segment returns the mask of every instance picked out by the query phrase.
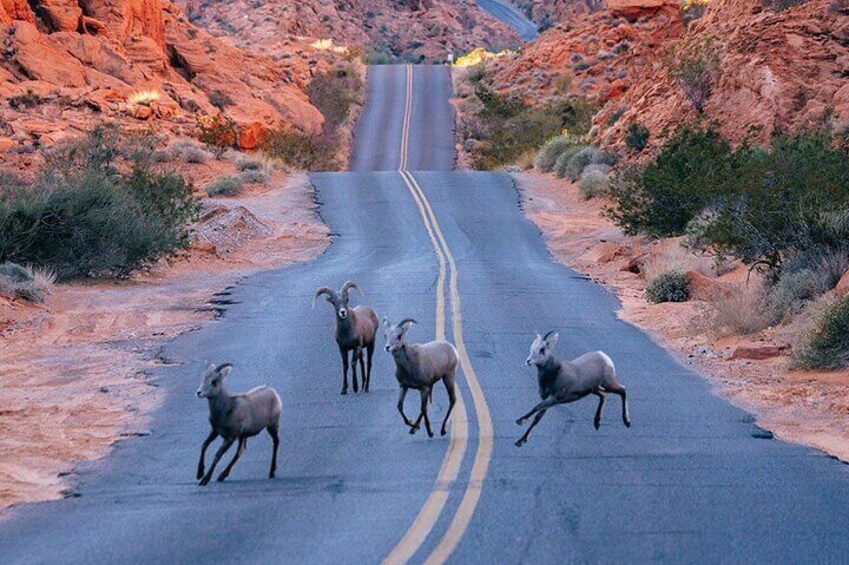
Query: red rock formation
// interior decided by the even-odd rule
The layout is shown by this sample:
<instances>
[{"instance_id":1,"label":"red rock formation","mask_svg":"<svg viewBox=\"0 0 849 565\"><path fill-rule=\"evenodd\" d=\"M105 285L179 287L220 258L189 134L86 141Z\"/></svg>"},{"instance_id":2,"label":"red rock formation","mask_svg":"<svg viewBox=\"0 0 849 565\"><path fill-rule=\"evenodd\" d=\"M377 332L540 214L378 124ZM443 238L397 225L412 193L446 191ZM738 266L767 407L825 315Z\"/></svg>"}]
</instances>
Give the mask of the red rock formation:
<instances>
[{"instance_id":1,"label":"red rock formation","mask_svg":"<svg viewBox=\"0 0 849 565\"><path fill-rule=\"evenodd\" d=\"M156 119L159 131L191 135L197 115L218 113L218 109L210 103L210 96L227 99L224 112L238 122L244 147L255 147L271 128L295 128L311 132L320 128L323 118L310 103L302 90L319 61L311 64L300 55L279 61L242 51L194 27L176 6L165 0L40 0L36 1L0 0L0 23L5 56L0 62L0 94L7 99L22 95L26 102L0 105L3 145L47 145L73 133L88 130L101 121L136 122ZM140 105L126 105L129 95L142 90L156 91L159 98Z\"/></svg>"},{"instance_id":2,"label":"red rock formation","mask_svg":"<svg viewBox=\"0 0 849 565\"><path fill-rule=\"evenodd\" d=\"M365 46L387 50L396 56L406 56L412 59L421 56L428 60L444 60L449 53L467 52L478 46L498 50L519 45L519 39L512 30L477 7L473 0L304 0L300 2L263 2L258 5L254 0L235 0L210 4L197 0L177 0L191 19L218 37L226 37L236 46L274 55L290 51L294 36L301 36L315 40L330 40L340 46Z\"/></svg>"}]
</instances>

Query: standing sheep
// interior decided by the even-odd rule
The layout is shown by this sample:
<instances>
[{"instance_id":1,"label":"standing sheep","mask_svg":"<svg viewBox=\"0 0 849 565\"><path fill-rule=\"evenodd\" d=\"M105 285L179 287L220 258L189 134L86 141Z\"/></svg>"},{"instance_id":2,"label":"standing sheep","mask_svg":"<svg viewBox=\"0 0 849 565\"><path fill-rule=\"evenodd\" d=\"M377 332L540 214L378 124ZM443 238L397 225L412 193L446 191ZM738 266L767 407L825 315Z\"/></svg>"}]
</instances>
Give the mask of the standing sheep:
<instances>
[{"instance_id":1,"label":"standing sheep","mask_svg":"<svg viewBox=\"0 0 849 565\"><path fill-rule=\"evenodd\" d=\"M362 292L354 282L348 281L343 284L338 294L327 286L317 289L313 299L313 308L318 297L326 295L327 301L333 305L336 316L336 324L335 337L343 361L343 383L341 395L347 394L348 386L348 352L352 351L351 363L353 387L354 394L358 392L357 371L357 361L360 365L363 392L368 392L369 388L376 334L378 326L378 318L371 308L361 305L352 309L348 307L350 289L356 289L362 296ZM363 348L367 353L367 368L364 363L363 356Z\"/></svg>"},{"instance_id":2,"label":"standing sheep","mask_svg":"<svg viewBox=\"0 0 849 565\"><path fill-rule=\"evenodd\" d=\"M216 466L221 458L237 439L239 443L236 454L231 462L217 478L219 482L225 480L245 449L247 439L260 433L263 429L267 430L273 441L273 450L269 478L275 478L277 453L279 445L279 422L281 411L281 401L278 395L272 388L261 386L247 392L231 395L223 388L223 380L231 373L232 365L225 363L217 367L213 364L209 365L203 374L201 384L196 394L200 398L207 398L209 407L209 419L212 429L202 446L197 472L197 477L202 487L208 484ZM224 441L216 453L208 472L204 474L204 459L207 448L220 435Z\"/></svg>"},{"instance_id":3,"label":"standing sheep","mask_svg":"<svg viewBox=\"0 0 849 565\"><path fill-rule=\"evenodd\" d=\"M542 400L528 413L515 422L521 426L532 416L537 414L524 434L514 445L520 447L526 443L531 430L538 424L548 408L557 404L570 403L591 394L599 396L599 402L594 419L595 430L599 429L607 392L619 395L622 400L622 418L626 427L630 427L630 419L625 388L618 383L613 362L605 353L598 351L587 353L571 361L557 360L552 353L560 335L552 330L543 337L537 334L531 345L529 356L525 362L530 366L536 366L538 373L539 394Z\"/></svg>"},{"instance_id":4,"label":"standing sheep","mask_svg":"<svg viewBox=\"0 0 849 565\"><path fill-rule=\"evenodd\" d=\"M392 354L396 367L396 377L401 389L397 407L405 424L410 427L410 434L415 434L423 418L428 436L433 437L431 426L427 410L432 394L432 386L442 379L444 383L449 397L449 406L441 428L441 435L445 436L447 422L456 401L455 374L458 361L457 351L452 344L444 341L433 341L422 344L408 344L405 340L405 335L411 325L417 323L414 319L406 318L396 325L392 325L385 316L383 321L386 331L386 351ZM421 412L415 423L411 422L404 413L403 406L407 392L410 388L421 391Z\"/></svg>"}]
</instances>

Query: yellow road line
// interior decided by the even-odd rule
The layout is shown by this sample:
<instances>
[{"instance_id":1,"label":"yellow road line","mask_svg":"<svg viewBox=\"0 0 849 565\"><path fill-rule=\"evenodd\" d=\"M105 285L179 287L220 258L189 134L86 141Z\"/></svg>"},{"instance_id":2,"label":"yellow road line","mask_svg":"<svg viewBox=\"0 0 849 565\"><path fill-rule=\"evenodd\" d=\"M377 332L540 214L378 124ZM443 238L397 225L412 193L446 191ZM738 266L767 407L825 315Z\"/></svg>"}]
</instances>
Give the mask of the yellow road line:
<instances>
[{"instance_id":1,"label":"yellow road line","mask_svg":"<svg viewBox=\"0 0 849 565\"><path fill-rule=\"evenodd\" d=\"M445 339L444 292L446 257L450 272L449 286L452 306L452 327L460 363L471 393L479 426L478 445L466 489L455 514L444 535L425 562L431 564L443 564L457 547L470 522L480 498L491 458L493 443L493 429L489 409L467 351L463 337L461 300L459 291L457 266L437 219L424 192L415 177L407 171L409 138L412 109L413 75L411 66L407 66L405 110L403 122L399 172L416 203L439 262L439 275L437 283L437 339ZM403 563L410 559L427 538L443 510L453 483L457 478L468 441L468 421L462 394L459 394L451 429L450 443L434 488L411 526L383 563Z\"/></svg>"},{"instance_id":2,"label":"yellow road line","mask_svg":"<svg viewBox=\"0 0 849 565\"><path fill-rule=\"evenodd\" d=\"M383 562L387 565L404 563L410 559L424 542L432 530L443 510L450 492L451 485L456 481L467 446L468 438L468 426L467 413L462 395L458 393L450 430L449 444L432 491L409 528ZM418 208L438 261L439 267L436 292L436 340L445 340L445 299L446 258L439 245L421 200L402 170L406 163L410 118L412 111L412 68L407 65L407 90L402 134L401 157L399 171Z\"/></svg>"}]
</instances>

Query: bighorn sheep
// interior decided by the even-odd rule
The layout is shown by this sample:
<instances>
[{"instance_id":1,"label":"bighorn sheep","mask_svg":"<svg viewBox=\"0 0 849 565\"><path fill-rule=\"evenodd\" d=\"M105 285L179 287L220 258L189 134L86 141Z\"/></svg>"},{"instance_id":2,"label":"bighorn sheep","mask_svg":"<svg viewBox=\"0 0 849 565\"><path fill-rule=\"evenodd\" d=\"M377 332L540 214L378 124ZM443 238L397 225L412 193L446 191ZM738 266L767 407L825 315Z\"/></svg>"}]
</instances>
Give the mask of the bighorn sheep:
<instances>
[{"instance_id":1,"label":"bighorn sheep","mask_svg":"<svg viewBox=\"0 0 849 565\"><path fill-rule=\"evenodd\" d=\"M198 397L207 399L210 413L209 419L212 429L202 446L197 474L201 486L207 485L220 459L237 439L239 443L235 457L217 478L219 482L225 480L233 467L245 450L247 439L256 435L266 428L273 441L273 450L269 478L275 478L277 453L279 445L279 420L281 412L281 401L278 395L272 388L261 386L247 392L231 395L223 388L223 380L230 374L232 366L227 363L217 366L211 364L205 369L200 386L196 393ZM217 451L208 472L204 475L204 459L207 448L220 435L223 439L223 443Z\"/></svg>"},{"instance_id":2,"label":"bighorn sheep","mask_svg":"<svg viewBox=\"0 0 849 565\"><path fill-rule=\"evenodd\" d=\"M313 308L317 299L322 295L326 295L327 301L333 305L336 315L336 326L335 337L343 361L343 384L341 394L347 394L348 386L348 352L353 351L351 361L353 388L354 393L358 393L357 372L357 361L360 363L362 386L364 393L369 391L376 332L379 324L377 316L371 308L360 305L352 309L348 307L349 297L349 292L352 288L363 294L357 284L351 281L347 281L342 286L338 294L327 286L317 289L313 299ZM364 347L367 352L367 368L364 364L363 354Z\"/></svg>"},{"instance_id":3,"label":"bighorn sheep","mask_svg":"<svg viewBox=\"0 0 849 565\"><path fill-rule=\"evenodd\" d=\"M619 395L622 400L622 419L627 428L631 423L627 404L626 389L618 383L613 362L605 353L598 351L587 353L571 361L557 360L552 353L560 335L552 330L544 336L537 335L532 343L526 363L537 367L538 375L539 393L542 400L530 412L515 421L519 425L523 425L527 419L536 414L533 421L524 434L514 445L520 447L526 443L531 430L538 424L548 408L557 404L570 403L591 394L599 396L599 402L594 419L594 426L597 431L600 425L602 411L608 392Z\"/></svg>"},{"instance_id":4,"label":"bighorn sheep","mask_svg":"<svg viewBox=\"0 0 849 565\"><path fill-rule=\"evenodd\" d=\"M401 389L397 407L405 424L410 427L410 434L414 434L419 428L422 418L424 420L428 437L434 437L427 411L427 405L432 395L432 388L440 379L444 382L449 398L449 406L441 428L441 435L445 436L447 422L456 401L455 374L458 361L457 351L452 344L444 341L433 341L422 344L408 344L405 340L405 335L411 325L417 323L414 319L406 318L396 325L392 325L385 316L383 321L386 331L386 351L392 354L396 367L396 377ZM419 390L421 394L421 412L415 423L411 422L404 413L403 404L409 388Z\"/></svg>"}]
</instances>

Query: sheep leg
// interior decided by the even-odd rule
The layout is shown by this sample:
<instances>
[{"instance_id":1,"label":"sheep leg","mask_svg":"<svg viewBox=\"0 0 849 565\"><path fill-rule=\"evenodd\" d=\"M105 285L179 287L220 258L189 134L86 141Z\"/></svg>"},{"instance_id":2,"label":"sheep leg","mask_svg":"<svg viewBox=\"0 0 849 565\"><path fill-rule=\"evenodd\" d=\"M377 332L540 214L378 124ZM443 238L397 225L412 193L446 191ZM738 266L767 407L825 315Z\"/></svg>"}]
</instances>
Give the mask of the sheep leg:
<instances>
[{"instance_id":1,"label":"sheep leg","mask_svg":"<svg viewBox=\"0 0 849 565\"><path fill-rule=\"evenodd\" d=\"M626 388L617 384L613 385L609 384L604 387L608 392L619 395L622 401L622 419L625 426L630 428L631 422L627 400Z\"/></svg>"},{"instance_id":2,"label":"sheep leg","mask_svg":"<svg viewBox=\"0 0 849 565\"><path fill-rule=\"evenodd\" d=\"M400 390L399 398L397 406L405 424L411 428L415 428L414 424L408 418L405 414L403 406L404 402L408 389L402 386Z\"/></svg>"},{"instance_id":3,"label":"sheep leg","mask_svg":"<svg viewBox=\"0 0 849 565\"><path fill-rule=\"evenodd\" d=\"M346 395L348 390L348 359L347 350L340 348L340 352L342 357L343 367L343 385L341 393L342 395Z\"/></svg>"},{"instance_id":4,"label":"sheep leg","mask_svg":"<svg viewBox=\"0 0 849 565\"><path fill-rule=\"evenodd\" d=\"M353 349L351 355L352 382L353 386L353 391L355 394L358 393L357 365L357 349Z\"/></svg>"},{"instance_id":5,"label":"sheep leg","mask_svg":"<svg viewBox=\"0 0 849 565\"><path fill-rule=\"evenodd\" d=\"M445 385L449 399L449 406L441 428L441 435L443 436L447 434L446 428L449 417L456 402L456 392L454 378L454 374L444 376L443 381Z\"/></svg>"},{"instance_id":6,"label":"sheep leg","mask_svg":"<svg viewBox=\"0 0 849 565\"><path fill-rule=\"evenodd\" d=\"M230 472L243 453L246 447L246 442L247 438L240 437L236 453L231 461L221 474L218 476L217 481L222 482L228 477Z\"/></svg>"},{"instance_id":7,"label":"sheep leg","mask_svg":"<svg viewBox=\"0 0 849 565\"><path fill-rule=\"evenodd\" d=\"M547 411L543 409L536 413L536 415L534 419L531 424L519 440L514 443L518 447L522 447L527 441L529 435L531 431L539 422Z\"/></svg>"},{"instance_id":8,"label":"sheep leg","mask_svg":"<svg viewBox=\"0 0 849 565\"><path fill-rule=\"evenodd\" d=\"M523 416L516 421L517 425L522 425L532 416L539 411L548 409L556 404L561 403L562 401L552 396L536 405L533 409Z\"/></svg>"},{"instance_id":9,"label":"sheep leg","mask_svg":"<svg viewBox=\"0 0 849 565\"><path fill-rule=\"evenodd\" d=\"M597 430L599 429L601 420L602 412L604 405L606 401L606 394L603 389L599 388L591 393L599 397L599 403L595 415L593 423L594 428Z\"/></svg>"},{"instance_id":10,"label":"sheep leg","mask_svg":"<svg viewBox=\"0 0 849 565\"><path fill-rule=\"evenodd\" d=\"M275 477L277 462L277 455L279 444L279 433L277 427L273 426L269 426L267 430L272 439L273 443L273 448L271 464L269 475L269 478L273 478Z\"/></svg>"},{"instance_id":11,"label":"sheep leg","mask_svg":"<svg viewBox=\"0 0 849 565\"><path fill-rule=\"evenodd\" d=\"M205 455L206 451L211 443L217 438L219 434L213 429L203 443L200 455L200 459L198 465L196 478L199 480L203 477L204 473L205 465Z\"/></svg>"},{"instance_id":12,"label":"sheep leg","mask_svg":"<svg viewBox=\"0 0 849 565\"><path fill-rule=\"evenodd\" d=\"M428 437L433 437L433 433L430 422L428 412L428 401L429 401L432 389L431 386L421 390L421 408L422 412L420 418L423 416Z\"/></svg>"},{"instance_id":13,"label":"sheep leg","mask_svg":"<svg viewBox=\"0 0 849 565\"><path fill-rule=\"evenodd\" d=\"M360 375L362 388L363 392L368 392L368 382L364 358L362 348L358 348L358 352L357 355L359 359L360 369Z\"/></svg>"},{"instance_id":14,"label":"sheep leg","mask_svg":"<svg viewBox=\"0 0 849 565\"><path fill-rule=\"evenodd\" d=\"M232 445L236 439L231 439L227 438L222 444L217 451L210 467L207 473L200 482L200 486L204 486L208 484L212 477L215 468L221 458Z\"/></svg>"},{"instance_id":15,"label":"sheep leg","mask_svg":"<svg viewBox=\"0 0 849 565\"><path fill-rule=\"evenodd\" d=\"M372 369L372 360L375 348L375 344L373 343L367 347L367 362L366 391L368 391L370 386L370 377Z\"/></svg>"}]
</instances>

